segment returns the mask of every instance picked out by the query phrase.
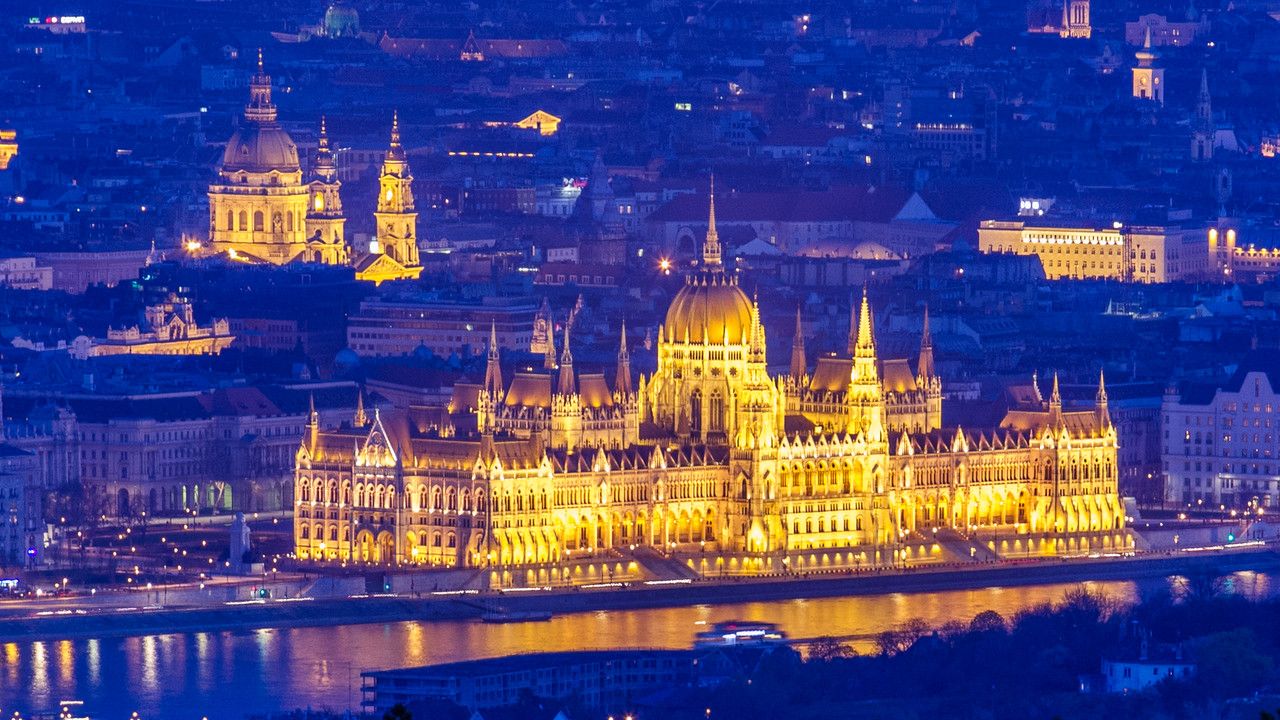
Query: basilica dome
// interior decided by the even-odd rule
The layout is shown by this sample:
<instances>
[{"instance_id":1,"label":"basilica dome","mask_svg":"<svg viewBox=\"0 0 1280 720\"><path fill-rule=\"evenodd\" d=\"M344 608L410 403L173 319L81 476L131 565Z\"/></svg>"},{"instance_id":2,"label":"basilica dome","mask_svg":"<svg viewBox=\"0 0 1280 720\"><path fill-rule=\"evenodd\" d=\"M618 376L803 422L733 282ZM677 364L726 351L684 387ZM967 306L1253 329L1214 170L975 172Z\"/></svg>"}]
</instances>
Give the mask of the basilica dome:
<instances>
[{"instance_id":1,"label":"basilica dome","mask_svg":"<svg viewBox=\"0 0 1280 720\"><path fill-rule=\"evenodd\" d=\"M223 155L221 171L225 174L238 172L257 173L268 173L274 170L283 173L299 173L300 169L297 147L288 134L277 122L277 110L272 101L272 81L263 68L262 56L259 50L257 71L250 80L250 99L244 110L244 121L229 140Z\"/></svg>"},{"instance_id":2,"label":"basilica dome","mask_svg":"<svg viewBox=\"0 0 1280 720\"><path fill-rule=\"evenodd\" d=\"M738 286L734 275L717 272L704 272L694 276L676 295L667 312L664 325L665 338L670 342L683 342L687 331L689 341L695 343L707 341L713 344L724 342L726 336L730 344L748 344L752 326L752 302Z\"/></svg>"},{"instance_id":3,"label":"basilica dome","mask_svg":"<svg viewBox=\"0 0 1280 720\"><path fill-rule=\"evenodd\" d=\"M228 142L222 160L223 172L245 171L252 173L265 173L276 170L282 173L292 173L300 171L297 147L285 130L274 123L266 124L247 123L236 131Z\"/></svg>"},{"instance_id":4,"label":"basilica dome","mask_svg":"<svg viewBox=\"0 0 1280 720\"><path fill-rule=\"evenodd\" d=\"M330 38L351 37L358 37L360 33L360 18L357 10L344 2L338 1L329 6L324 17L324 31L326 36Z\"/></svg>"}]
</instances>

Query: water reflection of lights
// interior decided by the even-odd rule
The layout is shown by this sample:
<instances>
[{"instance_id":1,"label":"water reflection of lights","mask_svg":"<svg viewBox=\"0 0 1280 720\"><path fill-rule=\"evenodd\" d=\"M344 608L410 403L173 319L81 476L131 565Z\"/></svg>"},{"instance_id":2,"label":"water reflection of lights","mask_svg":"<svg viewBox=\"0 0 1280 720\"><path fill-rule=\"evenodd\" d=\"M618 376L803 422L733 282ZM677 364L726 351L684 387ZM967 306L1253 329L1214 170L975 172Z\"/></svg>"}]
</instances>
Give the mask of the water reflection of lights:
<instances>
[{"instance_id":1,"label":"water reflection of lights","mask_svg":"<svg viewBox=\"0 0 1280 720\"><path fill-rule=\"evenodd\" d=\"M32 691L41 697L49 693L49 673L47 653L47 645L43 642L36 642L32 644L31 681Z\"/></svg>"},{"instance_id":2,"label":"water reflection of lights","mask_svg":"<svg viewBox=\"0 0 1280 720\"><path fill-rule=\"evenodd\" d=\"M72 681L74 667L74 651L72 642L69 640L62 640L57 643L58 673L57 677L60 684Z\"/></svg>"},{"instance_id":3,"label":"water reflection of lights","mask_svg":"<svg viewBox=\"0 0 1280 720\"><path fill-rule=\"evenodd\" d=\"M548 624L492 625L462 621L381 623L348 626L283 629L266 632L211 632L138 638L71 641L75 664L71 684L61 681L62 644L0 642L0 707L44 708L56 713L59 696L83 697L92 716L123 719L136 709L143 718L211 716L211 720L237 720L247 713L262 714L285 711L310 704L359 709L361 669L408 666L488 657L521 652L620 647L687 647L697 632L716 622L733 619L774 622L792 637L831 635L869 637L917 618L934 628L949 622L967 622L988 608L1010 619L1022 609L1060 600L1079 583L875 596L858 596L630 610L558 615ZM1123 603L1169 583L1169 579L1153 579L1134 582L1099 582L1092 587ZM1276 592L1275 576L1264 573L1239 573L1232 578L1235 591L1254 596ZM223 687L237 687L237 707L212 707L204 704ZM148 659L157 680L149 691L141 681ZM34 691L43 674L44 693Z\"/></svg>"},{"instance_id":4,"label":"water reflection of lights","mask_svg":"<svg viewBox=\"0 0 1280 720\"><path fill-rule=\"evenodd\" d=\"M87 661L87 669L89 676L89 681L91 685L96 686L101 683L101 655L100 640L95 638L87 641L86 647Z\"/></svg>"}]
</instances>

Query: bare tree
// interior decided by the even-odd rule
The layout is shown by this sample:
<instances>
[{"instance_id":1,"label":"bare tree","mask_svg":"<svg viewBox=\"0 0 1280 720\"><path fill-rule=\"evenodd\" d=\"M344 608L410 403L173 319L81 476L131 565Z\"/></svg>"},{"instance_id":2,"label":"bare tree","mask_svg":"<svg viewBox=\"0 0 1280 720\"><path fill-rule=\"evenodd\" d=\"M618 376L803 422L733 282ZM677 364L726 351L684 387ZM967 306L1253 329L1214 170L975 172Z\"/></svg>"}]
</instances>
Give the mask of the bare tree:
<instances>
[{"instance_id":1,"label":"bare tree","mask_svg":"<svg viewBox=\"0 0 1280 720\"><path fill-rule=\"evenodd\" d=\"M812 660L829 661L853 657L857 654L852 647L841 643L833 637L820 637L808 645L808 658Z\"/></svg>"},{"instance_id":2,"label":"bare tree","mask_svg":"<svg viewBox=\"0 0 1280 720\"><path fill-rule=\"evenodd\" d=\"M877 647L881 655L890 656L906 651L920 639L932 631L928 624L920 618L913 618L905 623L901 628L882 632L876 639Z\"/></svg>"},{"instance_id":3,"label":"bare tree","mask_svg":"<svg viewBox=\"0 0 1280 720\"><path fill-rule=\"evenodd\" d=\"M1007 632L1007 623L1003 617L998 613L992 610L987 610L980 613L974 617L969 626L970 632L993 632L998 631L1002 633Z\"/></svg>"}]
</instances>

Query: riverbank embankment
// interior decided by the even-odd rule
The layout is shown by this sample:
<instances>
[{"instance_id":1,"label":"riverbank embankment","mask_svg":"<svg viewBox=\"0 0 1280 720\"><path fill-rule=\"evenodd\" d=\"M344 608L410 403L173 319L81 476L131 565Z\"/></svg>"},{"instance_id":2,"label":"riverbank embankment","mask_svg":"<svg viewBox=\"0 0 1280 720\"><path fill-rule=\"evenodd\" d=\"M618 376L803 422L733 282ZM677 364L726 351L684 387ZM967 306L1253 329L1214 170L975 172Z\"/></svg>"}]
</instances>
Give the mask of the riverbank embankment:
<instances>
[{"instance_id":1,"label":"riverbank embankment","mask_svg":"<svg viewBox=\"0 0 1280 720\"><path fill-rule=\"evenodd\" d=\"M553 588L511 592L351 596L346 598L244 601L199 607L144 606L125 608L61 610L55 613L0 619L0 637L7 641L42 640L343 625L409 621L477 620L486 613L554 612L565 613L793 599L924 592L982 588L1124 580L1180 575L1227 574L1243 571L1272 571L1280 569L1280 553L1263 550L1215 553L1047 561L1012 565L997 564L947 569L925 569L838 575L693 580L686 583L651 585L641 584L575 589Z\"/></svg>"}]
</instances>

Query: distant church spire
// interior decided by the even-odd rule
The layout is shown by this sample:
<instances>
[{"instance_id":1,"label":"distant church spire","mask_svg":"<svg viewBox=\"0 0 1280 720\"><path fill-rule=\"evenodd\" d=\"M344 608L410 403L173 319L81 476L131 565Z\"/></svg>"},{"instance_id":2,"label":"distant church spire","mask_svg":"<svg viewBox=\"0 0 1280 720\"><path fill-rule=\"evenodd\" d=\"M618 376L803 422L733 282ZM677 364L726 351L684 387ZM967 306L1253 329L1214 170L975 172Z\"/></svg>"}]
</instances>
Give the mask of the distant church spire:
<instances>
[{"instance_id":1,"label":"distant church spire","mask_svg":"<svg viewBox=\"0 0 1280 720\"><path fill-rule=\"evenodd\" d=\"M873 320L868 297L867 288L864 286L859 317L855 351L855 357L875 357L875 348L873 332Z\"/></svg>"},{"instance_id":2,"label":"distant church spire","mask_svg":"<svg viewBox=\"0 0 1280 720\"><path fill-rule=\"evenodd\" d=\"M502 392L502 383L499 352L496 333L496 322L491 321L491 328L488 351L485 381L485 390L495 397Z\"/></svg>"},{"instance_id":3,"label":"distant church spire","mask_svg":"<svg viewBox=\"0 0 1280 720\"><path fill-rule=\"evenodd\" d=\"M358 428L365 427L369 422L368 417L366 413L364 401L364 389L357 387L357 405L353 421L354 427Z\"/></svg>"},{"instance_id":4,"label":"distant church spire","mask_svg":"<svg viewBox=\"0 0 1280 720\"><path fill-rule=\"evenodd\" d=\"M1053 382L1051 394L1049 402L1049 411L1051 420L1055 422L1061 420L1062 406L1062 400L1059 387L1059 379L1056 370L1053 376Z\"/></svg>"},{"instance_id":5,"label":"distant church spire","mask_svg":"<svg viewBox=\"0 0 1280 720\"><path fill-rule=\"evenodd\" d=\"M753 293L751 308L751 323L749 343L749 349L753 360L765 361L766 347L763 326L760 317L760 307L758 301L758 296Z\"/></svg>"},{"instance_id":6,"label":"distant church spire","mask_svg":"<svg viewBox=\"0 0 1280 720\"><path fill-rule=\"evenodd\" d=\"M929 378L935 376L936 372L934 364L934 357L928 306L926 305L924 310L923 319L920 353L918 364L918 375L922 378Z\"/></svg>"},{"instance_id":7,"label":"distant church spire","mask_svg":"<svg viewBox=\"0 0 1280 720\"><path fill-rule=\"evenodd\" d=\"M873 318L865 285L858 318L858 327L853 356L853 382L856 384L879 385L876 351L873 330Z\"/></svg>"},{"instance_id":8,"label":"distant church spire","mask_svg":"<svg viewBox=\"0 0 1280 720\"><path fill-rule=\"evenodd\" d=\"M801 312L801 307L797 305L796 313L795 332L792 349L790 367L790 376L797 381L805 375L807 367Z\"/></svg>"},{"instance_id":9,"label":"distant church spire","mask_svg":"<svg viewBox=\"0 0 1280 720\"><path fill-rule=\"evenodd\" d=\"M1198 162L1203 162L1211 160L1214 152L1215 130L1213 123L1212 106L1212 98L1209 91L1207 73L1207 69L1202 69L1200 85L1197 102L1196 113L1192 136L1192 159Z\"/></svg>"},{"instance_id":10,"label":"distant church spire","mask_svg":"<svg viewBox=\"0 0 1280 720\"><path fill-rule=\"evenodd\" d=\"M315 406L314 393L309 393L308 432L310 446L313 451L317 444L319 432L319 416ZM0 425L2 425L3 419L2 414L0 414ZM0 438L4 434L0 431Z\"/></svg>"},{"instance_id":11,"label":"distant church spire","mask_svg":"<svg viewBox=\"0 0 1280 720\"><path fill-rule=\"evenodd\" d=\"M555 369L558 364L555 343L555 332L554 323L548 314L548 327L546 335L546 344L544 352L544 369L551 370Z\"/></svg>"},{"instance_id":12,"label":"distant church spire","mask_svg":"<svg viewBox=\"0 0 1280 720\"><path fill-rule=\"evenodd\" d=\"M1099 382L1096 397L1096 410L1101 428L1111 425L1111 419L1109 414L1108 397L1105 385L1105 370L1100 368L1099 377Z\"/></svg>"},{"instance_id":13,"label":"distant church spire","mask_svg":"<svg viewBox=\"0 0 1280 720\"><path fill-rule=\"evenodd\" d=\"M615 392L627 394L633 393L626 332L626 324L624 319L621 327L619 351L617 361L617 374L615 380Z\"/></svg>"},{"instance_id":14,"label":"distant church spire","mask_svg":"<svg viewBox=\"0 0 1280 720\"><path fill-rule=\"evenodd\" d=\"M570 348L570 323L566 322L564 330L564 345L561 356L560 362L558 384L558 392L562 395L573 395L576 391L576 385L573 368L573 360Z\"/></svg>"},{"instance_id":15,"label":"distant church spire","mask_svg":"<svg viewBox=\"0 0 1280 720\"><path fill-rule=\"evenodd\" d=\"M256 72L250 80L250 99L244 110L244 116L245 120L252 123L265 124L274 123L277 118L277 110L272 101L271 77L265 73L262 50L258 49Z\"/></svg>"},{"instance_id":16,"label":"distant church spire","mask_svg":"<svg viewBox=\"0 0 1280 720\"><path fill-rule=\"evenodd\" d=\"M721 244L718 235L716 224L714 175L711 175L708 223L708 228L703 248L702 259L703 266L709 270L722 270Z\"/></svg>"},{"instance_id":17,"label":"distant church spire","mask_svg":"<svg viewBox=\"0 0 1280 720\"><path fill-rule=\"evenodd\" d=\"M313 165L314 174L327 182L332 182L336 176L336 165L334 156L331 149L327 129L326 117L321 115L319 133L317 140L317 148Z\"/></svg>"},{"instance_id":18,"label":"distant church spire","mask_svg":"<svg viewBox=\"0 0 1280 720\"><path fill-rule=\"evenodd\" d=\"M404 150L402 145L398 117L398 110L393 110L393 121L390 134L389 146L387 153L387 159L394 160L403 160L405 156Z\"/></svg>"}]
</instances>

